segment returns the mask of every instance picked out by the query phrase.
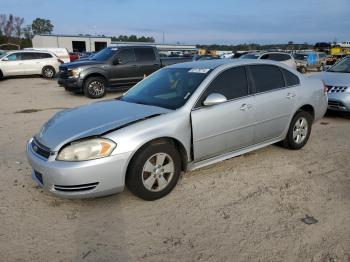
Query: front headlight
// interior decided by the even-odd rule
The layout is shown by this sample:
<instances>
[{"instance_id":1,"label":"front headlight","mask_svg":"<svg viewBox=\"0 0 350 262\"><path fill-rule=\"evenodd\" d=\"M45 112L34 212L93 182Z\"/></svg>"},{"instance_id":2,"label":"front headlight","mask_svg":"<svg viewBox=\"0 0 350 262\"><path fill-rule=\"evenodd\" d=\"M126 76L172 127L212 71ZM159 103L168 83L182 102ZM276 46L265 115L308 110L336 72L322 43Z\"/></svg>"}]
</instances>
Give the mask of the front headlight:
<instances>
[{"instance_id":1,"label":"front headlight","mask_svg":"<svg viewBox=\"0 0 350 262\"><path fill-rule=\"evenodd\" d=\"M64 161L78 161L91 160L106 157L110 155L117 145L112 141L108 139L97 138L87 140L78 142L74 142L67 146L62 149L57 156L57 160Z\"/></svg>"},{"instance_id":2,"label":"front headlight","mask_svg":"<svg viewBox=\"0 0 350 262\"><path fill-rule=\"evenodd\" d=\"M82 69L83 68L78 68L80 67L73 69L71 70L71 74L70 75L75 78L78 78L80 73L81 73Z\"/></svg>"}]
</instances>

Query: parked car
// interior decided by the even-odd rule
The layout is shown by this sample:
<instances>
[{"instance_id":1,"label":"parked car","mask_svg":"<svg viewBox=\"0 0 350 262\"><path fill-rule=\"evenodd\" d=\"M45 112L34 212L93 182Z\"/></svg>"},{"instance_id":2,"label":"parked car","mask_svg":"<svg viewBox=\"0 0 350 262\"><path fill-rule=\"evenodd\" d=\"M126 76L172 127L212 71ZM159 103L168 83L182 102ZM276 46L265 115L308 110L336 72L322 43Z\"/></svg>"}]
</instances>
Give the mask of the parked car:
<instances>
[{"instance_id":1,"label":"parked car","mask_svg":"<svg viewBox=\"0 0 350 262\"><path fill-rule=\"evenodd\" d=\"M207 55L195 55L197 56L193 56L192 59L194 61L207 60L220 59L220 57L219 56Z\"/></svg>"},{"instance_id":2,"label":"parked car","mask_svg":"<svg viewBox=\"0 0 350 262\"><path fill-rule=\"evenodd\" d=\"M255 53L250 53L240 56L240 59L259 59L276 61L280 62L294 69L296 69L296 64L294 60L293 56L287 53L281 52L259 52Z\"/></svg>"},{"instance_id":3,"label":"parked car","mask_svg":"<svg viewBox=\"0 0 350 262\"><path fill-rule=\"evenodd\" d=\"M333 65L344 58L345 56L346 58L347 54L334 54L336 55L331 55L327 56L326 60L326 64L327 66L331 66Z\"/></svg>"},{"instance_id":4,"label":"parked car","mask_svg":"<svg viewBox=\"0 0 350 262\"><path fill-rule=\"evenodd\" d=\"M299 53L295 53L294 56L298 71L302 73L304 73L311 69L315 69L318 71L323 71L326 65L327 57L328 56L324 53L320 52L303 52Z\"/></svg>"},{"instance_id":5,"label":"parked car","mask_svg":"<svg viewBox=\"0 0 350 262\"><path fill-rule=\"evenodd\" d=\"M155 47L149 46L119 46L117 47L109 47L102 50L89 59L70 63L60 66L60 71L58 80L58 84L65 87L66 91L83 92L87 97L94 98L102 98L106 93L106 87L110 86L114 87L129 86L133 85L160 68L171 64L183 62L192 60L189 58L159 58L158 51Z\"/></svg>"},{"instance_id":6,"label":"parked car","mask_svg":"<svg viewBox=\"0 0 350 262\"><path fill-rule=\"evenodd\" d=\"M341 42L337 43L337 46L344 47L350 47L350 41L343 41L345 42Z\"/></svg>"},{"instance_id":7,"label":"parked car","mask_svg":"<svg viewBox=\"0 0 350 262\"><path fill-rule=\"evenodd\" d=\"M311 132L312 124L323 116L327 107L327 98L322 81L318 79L304 77L299 73L280 63L266 60L255 61L220 59L176 64L159 70L136 85L121 97L59 112L45 124L41 129L27 144L27 154L29 162L33 169L33 179L47 191L57 196L75 198L102 196L123 191L125 183L131 192L144 199L151 200L161 198L170 192L176 184L182 171L193 170L281 141L283 145L291 149L301 149L307 142Z\"/></svg>"},{"instance_id":8,"label":"parked car","mask_svg":"<svg viewBox=\"0 0 350 262\"><path fill-rule=\"evenodd\" d=\"M67 63L70 62L70 59L68 51L66 48L26 48L23 50L28 50L43 51L47 51L56 55L63 63Z\"/></svg>"},{"instance_id":9,"label":"parked car","mask_svg":"<svg viewBox=\"0 0 350 262\"><path fill-rule=\"evenodd\" d=\"M46 78L53 78L58 71L59 65L63 62L54 55L55 54L45 51L37 51L23 50L21 51L10 51L7 53L0 56L0 78L5 77L11 76L30 75L41 75Z\"/></svg>"},{"instance_id":10,"label":"parked car","mask_svg":"<svg viewBox=\"0 0 350 262\"><path fill-rule=\"evenodd\" d=\"M315 76L323 80L327 87L328 101L328 109L331 110L346 112L350 112L350 57L348 56L343 59L333 66L327 70Z\"/></svg>"},{"instance_id":11,"label":"parked car","mask_svg":"<svg viewBox=\"0 0 350 262\"><path fill-rule=\"evenodd\" d=\"M78 52L69 52L70 62L72 62L79 59L80 57L80 53Z\"/></svg>"}]
</instances>

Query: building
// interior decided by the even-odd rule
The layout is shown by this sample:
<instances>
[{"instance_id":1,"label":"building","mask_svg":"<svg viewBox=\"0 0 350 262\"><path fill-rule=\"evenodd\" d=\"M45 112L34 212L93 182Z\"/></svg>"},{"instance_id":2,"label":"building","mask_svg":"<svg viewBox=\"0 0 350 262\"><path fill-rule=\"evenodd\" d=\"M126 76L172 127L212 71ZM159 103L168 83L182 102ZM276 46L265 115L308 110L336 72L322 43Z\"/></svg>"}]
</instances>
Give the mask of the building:
<instances>
[{"instance_id":1,"label":"building","mask_svg":"<svg viewBox=\"0 0 350 262\"><path fill-rule=\"evenodd\" d=\"M111 38L105 37L94 36L66 35L40 34L35 36L32 40L33 48L66 48L70 52L77 51L82 52L86 51L87 52L93 52L98 51L106 47L111 45Z\"/></svg>"},{"instance_id":2,"label":"building","mask_svg":"<svg viewBox=\"0 0 350 262\"><path fill-rule=\"evenodd\" d=\"M155 46L160 52L173 51L190 52L194 52L198 50L195 45L174 44L162 44L158 43L142 42L124 42L115 41L111 42L111 44L116 46L121 45L142 45Z\"/></svg>"}]
</instances>

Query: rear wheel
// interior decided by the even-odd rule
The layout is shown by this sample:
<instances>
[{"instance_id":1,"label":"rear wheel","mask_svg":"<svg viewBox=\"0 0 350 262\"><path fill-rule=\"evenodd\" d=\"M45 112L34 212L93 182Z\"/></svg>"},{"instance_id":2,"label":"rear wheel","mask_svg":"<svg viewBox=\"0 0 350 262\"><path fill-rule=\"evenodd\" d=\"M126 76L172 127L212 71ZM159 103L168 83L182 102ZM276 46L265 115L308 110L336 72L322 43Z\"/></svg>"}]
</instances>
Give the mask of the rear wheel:
<instances>
[{"instance_id":1,"label":"rear wheel","mask_svg":"<svg viewBox=\"0 0 350 262\"><path fill-rule=\"evenodd\" d=\"M284 146L291 149L301 149L307 142L310 136L313 118L311 114L305 111L298 111L294 116L290 124L290 126L286 137L283 143Z\"/></svg>"},{"instance_id":2,"label":"rear wheel","mask_svg":"<svg viewBox=\"0 0 350 262\"><path fill-rule=\"evenodd\" d=\"M136 154L129 166L126 179L126 184L129 190L139 197L145 200L156 200L170 193L175 186L179 178L181 171L181 158L179 153L175 147L170 143L163 143L159 144L151 144L143 148L138 152Z\"/></svg>"},{"instance_id":3,"label":"rear wheel","mask_svg":"<svg viewBox=\"0 0 350 262\"><path fill-rule=\"evenodd\" d=\"M106 94L105 79L101 77L91 77L87 79L84 84L84 93L87 97L95 99L103 97Z\"/></svg>"},{"instance_id":4,"label":"rear wheel","mask_svg":"<svg viewBox=\"0 0 350 262\"><path fill-rule=\"evenodd\" d=\"M44 78L49 78L49 79L54 77L56 72L55 73L55 69L51 66L45 66L42 70L42 74Z\"/></svg>"}]
</instances>

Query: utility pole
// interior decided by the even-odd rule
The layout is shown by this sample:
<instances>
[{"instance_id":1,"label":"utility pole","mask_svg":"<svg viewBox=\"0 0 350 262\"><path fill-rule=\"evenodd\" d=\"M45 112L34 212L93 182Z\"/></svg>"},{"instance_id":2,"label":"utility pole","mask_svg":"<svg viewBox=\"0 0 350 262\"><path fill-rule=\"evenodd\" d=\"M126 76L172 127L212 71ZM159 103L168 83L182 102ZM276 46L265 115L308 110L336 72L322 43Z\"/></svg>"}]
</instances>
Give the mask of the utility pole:
<instances>
[{"instance_id":1,"label":"utility pole","mask_svg":"<svg viewBox=\"0 0 350 262\"><path fill-rule=\"evenodd\" d=\"M165 34L164 31L162 35L163 35L162 39L163 37L163 45L165 42Z\"/></svg>"}]
</instances>

